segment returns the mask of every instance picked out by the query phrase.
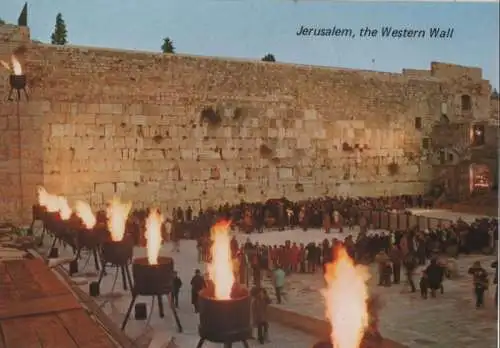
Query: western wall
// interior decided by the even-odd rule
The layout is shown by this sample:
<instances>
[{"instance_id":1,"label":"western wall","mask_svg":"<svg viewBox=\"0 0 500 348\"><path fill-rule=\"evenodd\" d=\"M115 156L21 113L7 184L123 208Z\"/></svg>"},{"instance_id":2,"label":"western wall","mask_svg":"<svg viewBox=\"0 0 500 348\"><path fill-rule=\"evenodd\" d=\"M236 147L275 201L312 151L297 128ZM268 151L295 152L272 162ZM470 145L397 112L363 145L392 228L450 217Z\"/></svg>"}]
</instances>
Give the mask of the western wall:
<instances>
[{"instance_id":1,"label":"western wall","mask_svg":"<svg viewBox=\"0 0 500 348\"><path fill-rule=\"evenodd\" d=\"M439 121L444 112L451 121L490 118L490 83L482 78L482 69L432 62L429 70L404 70L401 74L216 58L124 51L88 47L56 46L31 42L28 28L6 25L0 27L0 59L9 60L11 52L16 49L28 81L30 101L6 102L9 89L9 72L4 68L0 73L0 92L3 97L0 109L0 220L19 220L30 221L30 208L36 199L36 185L44 185L49 192L65 195L72 202L77 199L89 201L96 210L115 194L133 201L137 207L158 206L162 209L191 205L194 209L224 202L257 201L285 196L292 200L328 195L372 196L423 193L433 174L424 148L433 123ZM463 108L463 95L470 96L471 108Z\"/></svg>"}]
</instances>

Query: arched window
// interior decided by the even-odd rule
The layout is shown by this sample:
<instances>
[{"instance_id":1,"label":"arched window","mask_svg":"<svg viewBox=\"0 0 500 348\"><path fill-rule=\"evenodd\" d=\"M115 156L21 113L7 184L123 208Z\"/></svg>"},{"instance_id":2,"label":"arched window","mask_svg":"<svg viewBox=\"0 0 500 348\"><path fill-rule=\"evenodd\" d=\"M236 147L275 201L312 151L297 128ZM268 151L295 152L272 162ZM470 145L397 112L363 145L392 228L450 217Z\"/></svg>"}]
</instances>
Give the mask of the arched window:
<instances>
[{"instance_id":1,"label":"arched window","mask_svg":"<svg viewBox=\"0 0 500 348\"><path fill-rule=\"evenodd\" d=\"M462 95L461 98L461 107L462 111L470 111L472 108L472 101L470 96L468 95Z\"/></svg>"}]
</instances>

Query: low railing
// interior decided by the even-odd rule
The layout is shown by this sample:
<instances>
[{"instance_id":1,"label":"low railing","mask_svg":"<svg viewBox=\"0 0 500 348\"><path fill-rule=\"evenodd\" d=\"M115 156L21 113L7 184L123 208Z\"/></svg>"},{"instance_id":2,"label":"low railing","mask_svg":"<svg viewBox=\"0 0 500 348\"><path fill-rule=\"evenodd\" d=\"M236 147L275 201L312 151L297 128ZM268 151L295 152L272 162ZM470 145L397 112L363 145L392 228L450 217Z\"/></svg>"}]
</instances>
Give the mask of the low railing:
<instances>
[{"instance_id":1,"label":"low railing","mask_svg":"<svg viewBox=\"0 0 500 348\"><path fill-rule=\"evenodd\" d=\"M380 229L393 231L398 230L406 230L416 228L420 231L428 229L444 228L450 226L453 222L452 220L440 218L434 218L415 215L405 212L400 212L396 213L368 210L362 210L361 215L366 219L367 225L374 229Z\"/></svg>"}]
</instances>

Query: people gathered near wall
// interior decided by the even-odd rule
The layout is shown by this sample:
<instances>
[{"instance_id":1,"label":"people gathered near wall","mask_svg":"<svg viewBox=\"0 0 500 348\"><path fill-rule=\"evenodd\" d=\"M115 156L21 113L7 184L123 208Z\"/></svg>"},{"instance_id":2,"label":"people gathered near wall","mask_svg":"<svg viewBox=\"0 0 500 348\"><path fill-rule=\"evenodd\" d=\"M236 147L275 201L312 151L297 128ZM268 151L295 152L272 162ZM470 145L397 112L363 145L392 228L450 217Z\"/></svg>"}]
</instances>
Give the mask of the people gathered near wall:
<instances>
[{"instance_id":1,"label":"people gathered near wall","mask_svg":"<svg viewBox=\"0 0 500 348\"><path fill-rule=\"evenodd\" d=\"M262 233L271 229L279 231L292 228L300 228L306 236L309 229L321 229L326 233L323 242L312 241L308 243L286 240L272 245L251 241L250 237L243 243L239 243L234 236L231 242L231 248L235 278L241 283L261 290L263 279L270 279L274 293L274 302L279 304L286 300L286 277L294 273L311 274L322 272L326 263L334 261L337 246L343 246L355 262L365 264L376 263L378 286L389 287L402 283L406 285L409 292L417 292L418 287L423 300L445 293L444 279L456 277L457 267L453 260L465 254L476 253L496 253L494 246L498 243L498 219L482 218L469 223L459 219L448 224L422 230L417 225L402 229L374 232L362 212L368 210L372 211L410 214L406 209L418 207L431 208L432 204L421 197L401 196L389 198L324 198L294 203L285 199L271 200L265 203L243 203L233 206L227 204L216 209L201 210L195 215L190 207L185 212L174 208L171 232L175 241L185 238L197 239L198 263L210 262L210 226L219 219L231 219L234 232L247 233ZM469 271L476 298L476 308L484 307L484 291L488 286L487 272L476 262ZM268 325L263 312L269 301L265 293L265 300L256 296L254 308L259 341L263 342L268 334ZM353 226L359 226L359 233L354 234ZM499 277L495 276L492 284L497 285ZM490 265L497 273L497 263ZM334 230L341 233L328 234ZM499 297L496 291L495 304Z\"/></svg>"}]
</instances>

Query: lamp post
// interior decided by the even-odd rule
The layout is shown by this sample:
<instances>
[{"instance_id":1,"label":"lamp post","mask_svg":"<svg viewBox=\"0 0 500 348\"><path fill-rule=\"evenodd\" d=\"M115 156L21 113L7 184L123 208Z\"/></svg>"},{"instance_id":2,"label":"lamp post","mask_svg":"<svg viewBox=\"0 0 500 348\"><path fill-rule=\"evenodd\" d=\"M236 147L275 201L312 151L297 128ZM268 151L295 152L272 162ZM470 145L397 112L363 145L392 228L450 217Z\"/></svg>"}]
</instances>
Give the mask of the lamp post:
<instances>
[{"instance_id":1,"label":"lamp post","mask_svg":"<svg viewBox=\"0 0 500 348\"><path fill-rule=\"evenodd\" d=\"M19 61L14 54L11 58L12 70L6 62L1 62L11 73L9 77L10 91L9 90L8 101L16 101L17 130L17 142L19 159L18 160L18 169L19 173L18 177L20 201L19 208L19 217L21 218L24 211L24 198L23 191L22 168L22 149L20 107L23 95L26 101L29 101L29 96L26 89L27 83L27 79L25 74Z\"/></svg>"}]
</instances>

